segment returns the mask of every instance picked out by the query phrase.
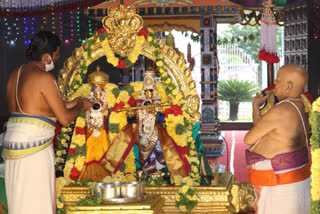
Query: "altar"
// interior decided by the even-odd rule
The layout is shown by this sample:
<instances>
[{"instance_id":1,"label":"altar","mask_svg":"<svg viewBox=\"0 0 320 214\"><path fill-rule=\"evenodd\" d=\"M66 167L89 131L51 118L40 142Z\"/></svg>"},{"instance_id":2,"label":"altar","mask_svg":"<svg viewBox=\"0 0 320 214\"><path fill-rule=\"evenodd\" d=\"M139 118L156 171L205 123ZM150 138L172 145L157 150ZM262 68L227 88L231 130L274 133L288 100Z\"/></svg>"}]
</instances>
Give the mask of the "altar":
<instances>
[{"instance_id":1,"label":"altar","mask_svg":"<svg viewBox=\"0 0 320 214\"><path fill-rule=\"evenodd\" d=\"M81 96L90 97L95 103L91 110L81 113L74 123L61 129L56 154L56 163L57 174L63 175L57 178L57 205L59 213L119 213L121 207L121 213L180 213L184 212L197 213L233 213L246 212L252 208L254 201L253 187L245 183L235 183L232 173L213 173L203 152L203 146L199 136L201 117L199 112L200 102L195 82L183 56L176 50L161 40L157 40L155 32L150 28L143 28L143 21L133 6L125 7L120 4L118 8L108 8L108 15L102 20L103 28L101 29L74 51L72 56L68 58L59 73L58 85L61 93L65 100L71 100ZM131 183L136 181L145 182L145 201L129 204L113 205L91 204L87 206L76 204L80 200L92 195L92 185L120 182ZM146 65L143 74L143 81L131 81L123 87L109 82L109 77L98 66L95 72L87 74L88 65L105 56L109 64L117 68L130 69L142 56L153 62L151 67Z\"/></svg>"}]
</instances>

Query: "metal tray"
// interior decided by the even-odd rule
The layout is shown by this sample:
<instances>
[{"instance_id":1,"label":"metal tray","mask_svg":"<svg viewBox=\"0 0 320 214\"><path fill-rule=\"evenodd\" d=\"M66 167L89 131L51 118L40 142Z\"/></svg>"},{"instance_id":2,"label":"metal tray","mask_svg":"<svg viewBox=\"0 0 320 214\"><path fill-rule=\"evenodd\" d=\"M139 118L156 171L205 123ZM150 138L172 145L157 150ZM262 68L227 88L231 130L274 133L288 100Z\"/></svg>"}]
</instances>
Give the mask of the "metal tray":
<instances>
[{"instance_id":1,"label":"metal tray","mask_svg":"<svg viewBox=\"0 0 320 214\"><path fill-rule=\"evenodd\" d=\"M144 201L145 199L144 197L140 198L136 198L130 197L132 198L127 197L125 198L116 198L106 199L102 199L102 204L121 204L136 203Z\"/></svg>"}]
</instances>

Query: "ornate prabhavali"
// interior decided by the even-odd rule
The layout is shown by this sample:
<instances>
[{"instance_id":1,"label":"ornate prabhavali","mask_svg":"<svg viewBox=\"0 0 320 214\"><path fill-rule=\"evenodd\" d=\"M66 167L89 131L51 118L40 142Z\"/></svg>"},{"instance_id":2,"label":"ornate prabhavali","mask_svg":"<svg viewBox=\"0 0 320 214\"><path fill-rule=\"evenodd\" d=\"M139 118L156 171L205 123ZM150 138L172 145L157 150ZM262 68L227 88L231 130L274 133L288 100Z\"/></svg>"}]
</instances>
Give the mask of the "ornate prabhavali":
<instances>
[{"instance_id":1,"label":"ornate prabhavali","mask_svg":"<svg viewBox=\"0 0 320 214\"><path fill-rule=\"evenodd\" d=\"M190 69L186 66L185 61L172 47L167 46L162 40L156 42L159 44L159 48L163 56L164 66L168 73L167 73L177 87L178 90L181 91L186 100L188 114L193 115L194 121L199 121L200 117L199 108L200 100L197 94L195 79L193 80ZM137 18L138 15L133 15L133 10L131 6L127 9L120 6L118 10L110 8L108 14L116 16L128 16L129 21L125 23L118 23L116 19L108 17L104 19L103 23L106 30L112 32L111 34L107 33L110 46L113 50L121 55L126 56L135 44L135 40L133 35L131 35L131 31L135 32L134 36L141 28L140 18ZM79 73L82 61L81 62L83 56L88 54L88 41L95 41L91 46L91 59L88 58L86 64L89 65L96 60L106 55L101 44L99 41L99 36L95 35L90 38L79 47L74 50L71 57L66 60L63 67L59 72L58 83L60 91L64 98L66 99L67 95L70 90L70 86L76 75ZM144 43L140 54L154 60L156 57L152 49L148 43ZM132 45L119 48L120 45L127 42L133 43ZM118 32L119 28L118 27L128 34ZM129 36L125 39L125 35ZM128 12L128 15L123 14ZM120 44L119 41L123 41Z\"/></svg>"}]
</instances>

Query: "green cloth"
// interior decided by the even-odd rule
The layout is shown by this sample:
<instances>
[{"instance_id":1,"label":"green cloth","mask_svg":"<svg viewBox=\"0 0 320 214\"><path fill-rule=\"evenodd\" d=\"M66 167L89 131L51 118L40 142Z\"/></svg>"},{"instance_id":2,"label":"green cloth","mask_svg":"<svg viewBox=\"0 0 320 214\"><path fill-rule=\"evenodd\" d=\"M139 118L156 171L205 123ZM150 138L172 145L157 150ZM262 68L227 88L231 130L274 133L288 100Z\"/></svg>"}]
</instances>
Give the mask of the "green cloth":
<instances>
[{"instance_id":1,"label":"green cloth","mask_svg":"<svg viewBox=\"0 0 320 214\"><path fill-rule=\"evenodd\" d=\"M133 150L135 158L135 162L136 170L141 169L141 165L139 163L139 149L137 145L135 143L133 149Z\"/></svg>"},{"instance_id":2,"label":"green cloth","mask_svg":"<svg viewBox=\"0 0 320 214\"><path fill-rule=\"evenodd\" d=\"M194 140L195 138L195 146L198 152L199 168L199 172L201 177L200 184L202 186L206 186L211 184L212 175L213 175L211 168L209 164L206 156L204 153L204 149L203 144L201 140L200 135L198 134L200 127L200 122L199 122L193 126L192 129L192 136Z\"/></svg>"},{"instance_id":3,"label":"green cloth","mask_svg":"<svg viewBox=\"0 0 320 214\"><path fill-rule=\"evenodd\" d=\"M195 146L197 150L197 151L202 152L204 152L203 144L198 133L200 128L200 122L199 122L193 126L192 129L192 137L195 141Z\"/></svg>"},{"instance_id":4,"label":"green cloth","mask_svg":"<svg viewBox=\"0 0 320 214\"><path fill-rule=\"evenodd\" d=\"M4 178L0 178L0 189L1 201L6 207L7 205L7 203L6 192Z\"/></svg>"}]
</instances>

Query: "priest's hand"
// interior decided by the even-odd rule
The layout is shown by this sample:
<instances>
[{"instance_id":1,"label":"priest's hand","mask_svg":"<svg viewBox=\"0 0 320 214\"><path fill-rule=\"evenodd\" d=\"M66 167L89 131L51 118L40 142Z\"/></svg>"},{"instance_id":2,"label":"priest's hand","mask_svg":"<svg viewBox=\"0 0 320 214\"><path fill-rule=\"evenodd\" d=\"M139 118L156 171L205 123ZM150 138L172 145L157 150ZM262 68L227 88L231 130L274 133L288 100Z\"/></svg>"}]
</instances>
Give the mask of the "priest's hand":
<instances>
[{"instance_id":1,"label":"priest's hand","mask_svg":"<svg viewBox=\"0 0 320 214\"><path fill-rule=\"evenodd\" d=\"M82 98L81 100L83 103L83 108L84 110L88 110L92 107L94 103L87 98Z\"/></svg>"}]
</instances>

